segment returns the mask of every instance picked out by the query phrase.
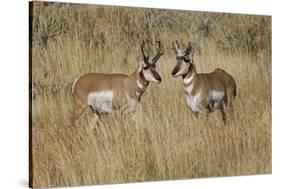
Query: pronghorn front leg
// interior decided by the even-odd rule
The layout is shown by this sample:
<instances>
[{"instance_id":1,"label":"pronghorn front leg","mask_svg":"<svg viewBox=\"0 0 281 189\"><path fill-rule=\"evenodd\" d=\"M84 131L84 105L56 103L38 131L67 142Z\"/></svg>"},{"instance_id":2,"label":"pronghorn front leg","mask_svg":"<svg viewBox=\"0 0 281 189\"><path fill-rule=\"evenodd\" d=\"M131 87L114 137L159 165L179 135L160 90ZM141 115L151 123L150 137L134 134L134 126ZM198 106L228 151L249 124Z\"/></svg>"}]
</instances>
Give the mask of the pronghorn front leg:
<instances>
[{"instance_id":1,"label":"pronghorn front leg","mask_svg":"<svg viewBox=\"0 0 281 189\"><path fill-rule=\"evenodd\" d=\"M78 120L78 119L83 112L86 108L88 106L84 106L76 102L75 102L73 106L73 111L71 117L71 126L75 126L75 121Z\"/></svg>"},{"instance_id":2,"label":"pronghorn front leg","mask_svg":"<svg viewBox=\"0 0 281 189\"><path fill-rule=\"evenodd\" d=\"M204 116L205 121L205 125L207 123L209 115L210 112L208 108L204 108L202 112L201 111L202 115L203 116Z\"/></svg>"},{"instance_id":3,"label":"pronghorn front leg","mask_svg":"<svg viewBox=\"0 0 281 189\"><path fill-rule=\"evenodd\" d=\"M212 112L213 105L212 101L208 99L202 98L200 102L201 106L202 113L207 121L208 117L208 116L210 112Z\"/></svg>"},{"instance_id":4,"label":"pronghorn front leg","mask_svg":"<svg viewBox=\"0 0 281 189\"><path fill-rule=\"evenodd\" d=\"M137 99L132 98L127 95L126 100L126 105L121 109L121 113L124 114L130 114L135 112L136 111L137 101L138 103Z\"/></svg>"},{"instance_id":5,"label":"pronghorn front leg","mask_svg":"<svg viewBox=\"0 0 281 189\"><path fill-rule=\"evenodd\" d=\"M199 112L193 112L193 114L196 118L197 120L198 118Z\"/></svg>"},{"instance_id":6,"label":"pronghorn front leg","mask_svg":"<svg viewBox=\"0 0 281 189\"><path fill-rule=\"evenodd\" d=\"M87 117L88 117L88 126L86 128L88 132L91 132L95 127L98 123L98 122L100 119L100 114L95 111L94 112L90 112Z\"/></svg>"}]
</instances>

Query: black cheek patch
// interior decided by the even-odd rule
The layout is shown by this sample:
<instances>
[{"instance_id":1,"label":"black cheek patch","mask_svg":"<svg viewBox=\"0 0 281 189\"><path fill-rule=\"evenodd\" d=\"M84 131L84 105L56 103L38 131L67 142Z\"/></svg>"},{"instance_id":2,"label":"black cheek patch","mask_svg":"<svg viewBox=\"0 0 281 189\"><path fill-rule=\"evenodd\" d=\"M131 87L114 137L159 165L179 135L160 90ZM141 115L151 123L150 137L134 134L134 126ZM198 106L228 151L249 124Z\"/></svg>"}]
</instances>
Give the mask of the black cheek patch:
<instances>
[{"instance_id":1,"label":"black cheek patch","mask_svg":"<svg viewBox=\"0 0 281 189\"><path fill-rule=\"evenodd\" d=\"M173 69L172 74L173 75L175 75L179 70L178 66L177 66Z\"/></svg>"},{"instance_id":2,"label":"black cheek patch","mask_svg":"<svg viewBox=\"0 0 281 189\"><path fill-rule=\"evenodd\" d=\"M148 66L142 68L145 70L149 69L148 68Z\"/></svg>"},{"instance_id":3,"label":"black cheek patch","mask_svg":"<svg viewBox=\"0 0 281 189\"><path fill-rule=\"evenodd\" d=\"M161 78L159 74L155 71L152 72L155 79L159 81L161 81Z\"/></svg>"}]
</instances>

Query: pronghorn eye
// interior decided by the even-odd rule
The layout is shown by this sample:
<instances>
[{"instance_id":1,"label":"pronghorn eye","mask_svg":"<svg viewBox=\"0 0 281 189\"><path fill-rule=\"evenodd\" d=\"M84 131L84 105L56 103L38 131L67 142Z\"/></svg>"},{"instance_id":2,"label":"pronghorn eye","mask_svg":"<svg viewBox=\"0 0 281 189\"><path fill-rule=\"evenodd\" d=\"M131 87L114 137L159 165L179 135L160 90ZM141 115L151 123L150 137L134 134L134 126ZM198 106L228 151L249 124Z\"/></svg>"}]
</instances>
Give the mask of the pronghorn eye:
<instances>
[{"instance_id":1,"label":"pronghorn eye","mask_svg":"<svg viewBox=\"0 0 281 189\"><path fill-rule=\"evenodd\" d=\"M185 63L189 63L190 61L191 60L187 58L183 58L183 59Z\"/></svg>"},{"instance_id":2,"label":"pronghorn eye","mask_svg":"<svg viewBox=\"0 0 281 189\"><path fill-rule=\"evenodd\" d=\"M150 67L146 66L142 68L144 69L145 70L146 70Z\"/></svg>"}]
</instances>

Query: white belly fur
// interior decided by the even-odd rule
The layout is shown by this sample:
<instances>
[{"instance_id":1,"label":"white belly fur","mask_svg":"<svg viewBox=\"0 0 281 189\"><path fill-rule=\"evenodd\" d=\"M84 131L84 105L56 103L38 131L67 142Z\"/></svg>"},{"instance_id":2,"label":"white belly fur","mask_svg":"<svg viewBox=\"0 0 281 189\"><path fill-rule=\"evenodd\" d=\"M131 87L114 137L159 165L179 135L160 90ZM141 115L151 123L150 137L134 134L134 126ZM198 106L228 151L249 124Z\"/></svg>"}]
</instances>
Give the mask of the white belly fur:
<instances>
[{"instance_id":1,"label":"white belly fur","mask_svg":"<svg viewBox=\"0 0 281 189\"><path fill-rule=\"evenodd\" d=\"M113 92L113 91L108 90L110 91L106 91L94 92L89 93L88 98L88 105L90 105L97 111L103 113L108 113L112 111Z\"/></svg>"},{"instance_id":2,"label":"white belly fur","mask_svg":"<svg viewBox=\"0 0 281 189\"><path fill-rule=\"evenodd\" d=\"M225 96L225 92L221 91L212 91L212 100L215 102L220 102L224 100Z\"/></svg>"},{"instance_id":3,"label":"white belly fur","mask_svg":"<svg viewBox=\"0 0 281 189\"><path fill-rule=\"evenodd\" d=\"M90 105L97 111L101 113L108 113L112 112L112 104L114 95L113 91L108 90L110 91L91 92L88 96L88 105ZM128 94L126 96L126 103L121 109L122 111L126 113L131 111L134 110L137 104L137 99L130 98Z\"/></svg>"},{"instance_id":4,"label":"white belly fur","mask_svg":"<svg viewBox=\"0 0 281 189\"><path fill-rule=\"evenodd\" d=\"M202 107L203 108L200 103L200 93L194 96L186 94L186 101L188 105L191 109L193 112L197 112L202 111ZM211 96L211 100L215 103L215 107L216 106L220 105L223 101L225 97L225 92L217 91L212 91Z\"/></svg>"}]
</instances>

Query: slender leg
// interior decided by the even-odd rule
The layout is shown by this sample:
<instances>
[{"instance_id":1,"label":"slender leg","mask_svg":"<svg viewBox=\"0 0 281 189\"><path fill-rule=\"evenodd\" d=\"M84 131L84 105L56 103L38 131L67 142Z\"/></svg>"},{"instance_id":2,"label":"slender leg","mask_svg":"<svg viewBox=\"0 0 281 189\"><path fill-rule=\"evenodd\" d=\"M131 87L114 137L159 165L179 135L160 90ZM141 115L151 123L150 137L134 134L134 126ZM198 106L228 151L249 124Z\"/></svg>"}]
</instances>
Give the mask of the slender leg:
<instances>
[{"instance_id":1,"label":"slender leg","mask_svg":"<svg viewBox=\"0 0 281 189\"><path fill-rule=\"evenodd\" d=\"M84 107L81 105L77 103L75 103L73 107L73 111L71 119L71 125L74 126L75 126L75 122L80 116L86 108L87 107Z\"/></svg>"},{"instance_id":2,"label":"slender leg","mask_svg":"<svg viewBox=\"0 0 281 189\"><path fill-rule=\"evenodd\" d=\"M232 102L229 104L229 113L231 117L232 122L234 119L234 110Z\"/></svg>"},{"instance_id":3,"label":"slender leg","mask_svg":"<svg viewBox=\"0 0 281 189\"><path fill-rule=\"evenodd\" d=\"M227 90L227 102L226 102L228 106L228 110L230 111L228 111L231 116L232 121L234 118L234 109L233 104L236 94L236 90L237 89L231 88Z\"/></svg>"},{"instance_id":4,"label":"slender leg","mask_svg":"<svg viewBox=\"0 0 281 189\"><path fill-rule=\"evenodd\" d=\"M209 108L206 112L205 110L205 117L206 121L207 121L209 117L209 113L212 111L209 111Z\"/></svg>"},{"instance_id":5,"label":"slender leg","mask_svg":"<svg viewBox=\"0 0 281 189\"><path fill-rule=\"evenodd\" d=\"M204 119L202 119L204 122L205 126L209 125L208 124L209 113L211 112L209 107L205 107L207 108L203 109L202 114L204 117Z\"/></svg>"},{"instance_id":6,"label":"slender leg","mask_svg":"<svg viewBox=\"0 0 281 189\"><path fill-rule=\"evenodd\" d=\"M206 122L208 118L210 113L214 111L214 103L212 100L207 107L205 112Z\"/></svg>"},{"instance_id":7,"label":"slender leg","mask_svg":"<svg viewBox=\"0 0 281 189\"><path fill-rule=\"evenodd\" d=\"M224 111L224 106L222 105L220 109L223 122L224 122L224 125L226 125L226 115Z\"/></svg>"},{"instance_id":8,"label":"slender leg","mask_svg":"<svg viewBox=\"0 0 281 189\"><path fill-rule=\"evenodd\" d=\"M95 128L95 127L98 123L99 118L100 120L100 115L94 111L94 112L89 113L88 126L86 127L87 131L88 132L92 132Z\"/></svg>"},{"instance_id":9,"label":"slender leg","mask_svg":"<svg viewBox=\"0 0 281 189\"><path fill-rule=\"evenodd\" d=\"M233 99L235 98L230 98L230 102L229 100L228 105L227 111L231 118L231 120L234 120L234 114Z\"/></svg>"},{"instance_id":10,"label":"slender leg","mask_svg":"<svg viewBox=\"0 0 281 189\"><path fill-rule=\"evenodd\" d=\"M193 112L193 114L196 118L197 120L198 118L199 113L197 112Z\"/></svg>"}]
</instances>

